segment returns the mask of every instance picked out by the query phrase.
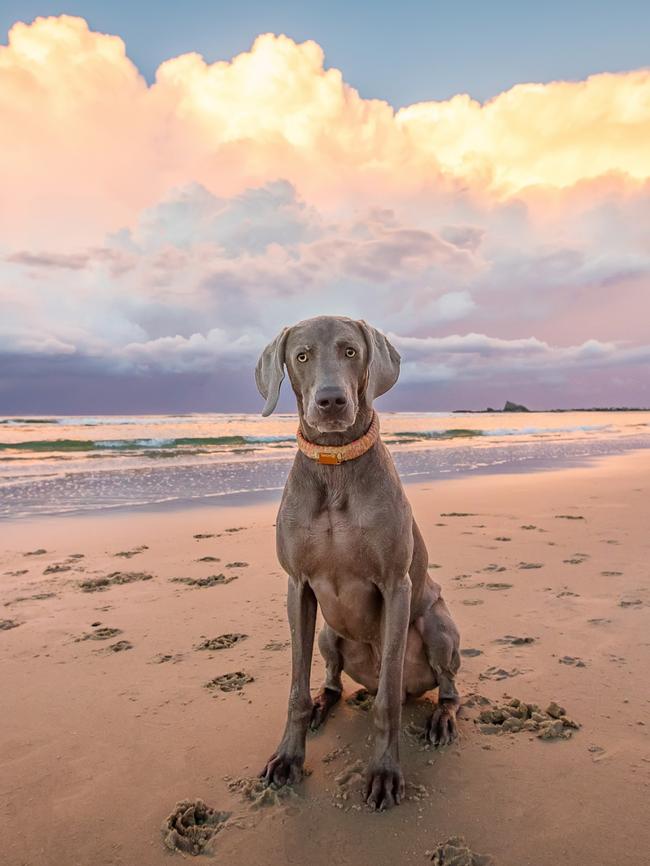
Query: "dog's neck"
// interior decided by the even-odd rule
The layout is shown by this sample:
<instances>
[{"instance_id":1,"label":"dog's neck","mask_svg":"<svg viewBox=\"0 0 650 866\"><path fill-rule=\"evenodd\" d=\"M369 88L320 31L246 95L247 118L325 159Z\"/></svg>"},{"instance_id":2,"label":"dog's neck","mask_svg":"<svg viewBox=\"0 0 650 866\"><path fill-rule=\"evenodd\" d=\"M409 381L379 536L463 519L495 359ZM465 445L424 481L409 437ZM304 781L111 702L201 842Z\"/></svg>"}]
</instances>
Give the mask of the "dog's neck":
<instances>
[{"instance_id":1,"label":"dog's neck","mask_svg":"<svg viewBox=\"0 0 650 866\"><path fill-rule=\"evenodd\" d=\"M373 417L373 408L365 403L360 405L353 425L343 431L329 432L322 432L307 423L304 416L302 402L299 397L298 402L298 409L300 429L305 439L312 443L325 446L337 446L346 445L360 438L369 430Z\"/></svg>"}]
</instances>

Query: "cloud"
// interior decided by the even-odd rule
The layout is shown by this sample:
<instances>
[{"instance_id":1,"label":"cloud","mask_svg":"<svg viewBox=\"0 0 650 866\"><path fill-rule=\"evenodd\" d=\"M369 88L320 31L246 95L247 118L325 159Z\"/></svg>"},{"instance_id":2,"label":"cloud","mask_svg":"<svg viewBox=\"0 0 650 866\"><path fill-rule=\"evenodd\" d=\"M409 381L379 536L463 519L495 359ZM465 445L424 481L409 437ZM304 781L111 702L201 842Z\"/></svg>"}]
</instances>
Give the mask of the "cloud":
<instances>
[{"instance_id":1,"label":"cloud","mask_svg":"<svg viewBox=\"0 0 650 866\"><path fill-rule=\"evenodd\" d=\"M486 380L505 375L532 376L540 380L557 378L558 373L565 377L578 370L601 370L630 365L650 364L650 343L632 346L616 342L606 343L591 339L578 345L566 346L553 346L534 337L508 340L475 333L453 335L437 338L421 338L405 337L395 334L390 335L393 342L406 357L405 380L410 381L426 381L429 377L441 379L440 371L444 370L444 379L450 381L463 379Z\"/></svg>"},{"instance_id":2,"label":"cloud","mask_svg":"<svg viewBox=\"0 0 650 866\"><path fill-rule=\"evenodd\" d=\"M549 387L562 381L575 394L626 394L629 404L647 387L650 256L647 232L650 210L650 71L595 75L585 81L519 85L482 105L463 95L395 110L383 100L363 100L336 69L326 68L320 46L266 33L238 57L209 64L193 53L163 63L152 86L144 81L118 37L91 31L83 19L64 16L14 25L0 53L0 151L3 155L3 194L0 200L0 350L17 383L47 375L47 364L65 373L66 388L75 374L123 382L186 376L198 383L222 370L245 379L262 347L283 325L322 312L363 318L392 333L404 356L403 381L407 387L481 388L496 382Z\"/></svg>"},{"instance_id":3,"label":"cloud","mask_svg":"<svg viewBox=\"0 0 650 866\"><path fill-rule=\"evenodd\" d=\"M299 44L285 36L260 35L248 52L209 65L194 52L163 62L150 87L130 60L120 37L91 31L84 19L64 16L15 24L0 52L0 147L5 175L0 223L3 236L25 245L44 245L55 224L58 236L72 242L91 242L99 235L133 224L141 210L162 199L171 187L199 183L215 195L229 197L280 178L291 182L303 199L322 208L354 207L359 200L377 205L419 199L487 201L523 196L542 209L553 205L543 190L568 188L606 178L623 190L646 182L650 172L650 70L594 75L584 81L520 84L483 105L462 94L444 102L424 102L395 111L385 101L364 99L343 80L340 70L325 67L323 51L313 40Z\"/></svg>"}]
</instances>

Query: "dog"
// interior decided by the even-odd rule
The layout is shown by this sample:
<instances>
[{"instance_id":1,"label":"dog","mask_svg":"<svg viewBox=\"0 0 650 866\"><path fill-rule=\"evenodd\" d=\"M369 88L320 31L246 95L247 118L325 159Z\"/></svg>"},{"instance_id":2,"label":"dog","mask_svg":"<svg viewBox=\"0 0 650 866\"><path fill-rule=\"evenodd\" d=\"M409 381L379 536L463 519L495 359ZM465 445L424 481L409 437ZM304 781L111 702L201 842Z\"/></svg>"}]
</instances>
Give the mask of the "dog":
<instances>
[{"instance_id":1,"label":"dog","mask_svg":"<svg viewBox=\"0 0 650 866\"><path fill-rule=\"evenodd\" d=\"M260 775L270 785L294 784L302 778L307 730L319 728L342 694L342 671L374 695L375 746L366 776L365 801L378 811L399 804L405 793L399 755L401 708L405 699L438 688L440 696L426 727L426 737L436 747L451 743L458 735L456 716L459 700L455 679L460 666L459 633L442 598L440 586L428 575L428 553L391 457L381 439L373 400L388 391L398 379L401 357L383 334L365 322L337 316L318 316L286 328L264 349L255 371L257 387L266 402L262 415L267 416L275 409L286 367L297 402L299 417L298 450L283 493L276 525L277 556L289 577L287 606L292 648L292 672L286 725L281 741ZM317 604L325 621L317 642L326 666L325 682L313 701L309 690Z\"/></svg>"}]
</instances>

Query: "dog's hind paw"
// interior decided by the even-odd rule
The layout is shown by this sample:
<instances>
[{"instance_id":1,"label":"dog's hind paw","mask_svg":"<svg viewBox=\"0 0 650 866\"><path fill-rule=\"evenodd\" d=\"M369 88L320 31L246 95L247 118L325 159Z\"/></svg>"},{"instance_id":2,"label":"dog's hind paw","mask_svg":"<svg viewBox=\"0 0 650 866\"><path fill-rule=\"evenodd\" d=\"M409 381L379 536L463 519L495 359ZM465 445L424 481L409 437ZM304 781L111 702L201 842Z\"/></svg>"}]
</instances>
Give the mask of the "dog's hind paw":
<instances>
[{"instance_id":1,"label":"dog's hind paw","mask_svg":"<svg viewBox=\"0 0 650 866\"><path fill-rule=\"evenodd\" d=\"M332 708L341 699L341 692L324 687L314 699L312 713L310 723L310 730L315 731L324 723Z\"/></svg>"},{"instance_id":2,"label":"dog's hind paw","mask_svg":"<svg viewBox=\"0 0 650 866\"><path fill-rule=\"evenodd\" d=\"M426 740L434 746L445 746L450 744L458 738L458 727L456 718L457 704L452 701L442 701L435 708L426 726Z\"/></svg>"}]
</instances>

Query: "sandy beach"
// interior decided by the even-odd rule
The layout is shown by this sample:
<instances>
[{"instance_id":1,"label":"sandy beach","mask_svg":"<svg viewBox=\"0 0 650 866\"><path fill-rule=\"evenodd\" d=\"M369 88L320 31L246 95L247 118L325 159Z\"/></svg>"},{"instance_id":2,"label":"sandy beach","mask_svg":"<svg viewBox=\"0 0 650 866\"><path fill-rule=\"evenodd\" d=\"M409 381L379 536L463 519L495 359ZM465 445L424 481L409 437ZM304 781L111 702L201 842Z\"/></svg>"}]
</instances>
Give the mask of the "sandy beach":
<instances>
[{"instance_id":1,"label":"sandy beach","mask_svg":"<svg viewBox=\"0 0 650 866\"><path fill-rule=\"evenodd\" d=\"M0 680L2 688L0 739L0 860L12 866L149 866L183 860L164 848L161 825L179 800L200 798L215 809L231 813L214 839L214 861L232 864L370 864L423 863L440 841L461 834L476 853L493 855L498 866L610 866L614 863L642 866L650 849L647 805L650 798L650 538L648 531L650 452L639 451L593 461L578 468L450 479L410 485L407 490L429 550L430 565L462 634L463 664L458 681L464 700L460 743L439 752L426 749L418 736L429 707L427 698L407 705L403 718L402 754L408 797L398 809L377 815L361 804L361 772L368 755L373 722L367 709L342 701L322 730L308 739L307 778L294 792L268 797L246 781L259 771L279 740L284 721L289 672L288 628L284 616L285 578L275 558L274 526L277 501L230 500L227 506L4 521L0 528ZM546 741L533 730L511 732L481 721L478 715L514 698L546 708L555 701L579 727L563 729L566 737ZM316 652L311 686L319 686L323 668ZM359 687L346 679L346 699Z\"/></svg>"}]
</instances>

